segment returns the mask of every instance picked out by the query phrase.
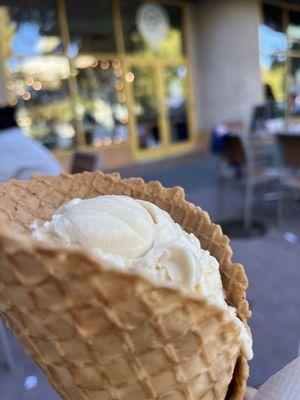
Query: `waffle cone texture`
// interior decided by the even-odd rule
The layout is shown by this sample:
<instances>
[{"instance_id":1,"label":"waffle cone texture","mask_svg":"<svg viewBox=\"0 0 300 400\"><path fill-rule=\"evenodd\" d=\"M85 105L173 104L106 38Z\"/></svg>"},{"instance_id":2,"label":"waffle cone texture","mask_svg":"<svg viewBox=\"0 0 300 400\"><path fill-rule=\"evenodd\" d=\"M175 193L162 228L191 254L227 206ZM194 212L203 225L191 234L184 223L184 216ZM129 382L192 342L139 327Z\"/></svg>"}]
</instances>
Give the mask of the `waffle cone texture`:
<instances>
[{"instance_id":1,"label":"waffle cone texture","mask_svg":"<svg viewBox=\"0 0 300 400\"><path fill-rule=\"evenodd\" d=\"M200 240L203 248L208 250L219 261L223 284L228 304L237 308L238 315L247 325L247 318L250 314L246 298L247 280L242 265L231 263L232 251L219 226L212 224L207 213L185 200L182 188L164 189L159 182L144 183L141 178L121 179L118 174L106 175L99 172L73 175L63 174L57 177L34 176L29 182L14 180L0 186L0 312L27 352L42 369L63 400L222 400L226 399L241 400L244 394L248 373L248 364L241 352L238 340L239 330L226 312L203 297L191 294L178 288L155 283L133 272L116 270L104 266L87 251L38 242L29 235L29 227L35 221L41 223L50 219L56 209L63 203L75 197L86 198L109 194L122 194L152 202L168 212L186 231L194 233Z\"/></svg>"}]
</instances>

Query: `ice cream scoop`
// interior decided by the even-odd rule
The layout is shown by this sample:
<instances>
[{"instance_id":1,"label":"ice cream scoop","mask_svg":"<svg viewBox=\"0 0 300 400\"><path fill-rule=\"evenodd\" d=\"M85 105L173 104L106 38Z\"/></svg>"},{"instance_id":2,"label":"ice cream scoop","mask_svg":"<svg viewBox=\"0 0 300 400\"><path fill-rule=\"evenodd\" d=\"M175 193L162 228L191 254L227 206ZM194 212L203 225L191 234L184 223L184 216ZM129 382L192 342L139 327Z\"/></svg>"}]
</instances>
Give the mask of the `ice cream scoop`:
<instances>
[{"instance_id":1,"label":"ice cream scoop","mask_svg":"<svg viewBox=\"0 0 300 400\"><path fill-rule=\"evenodd\" d=\"M76 198L64 204L56 210L51 220L47 222L42 226L33 230L33 236L40 240L44 240L71 246L75 245L88 248L105 264L114 267L135 270L149 277L174 284L203 296L207 296L221 307L227 309L231 316L240 327L240 338L243 351L248 359L252 358L252 339L245 326L236 315L236 310L228 306L225 300L218 262L209 252L201 248L200 242L196 236L188 233L175 223L169 214L152 203L122 195L107 195L84 200Z\"/></svg>"}]
</instances>

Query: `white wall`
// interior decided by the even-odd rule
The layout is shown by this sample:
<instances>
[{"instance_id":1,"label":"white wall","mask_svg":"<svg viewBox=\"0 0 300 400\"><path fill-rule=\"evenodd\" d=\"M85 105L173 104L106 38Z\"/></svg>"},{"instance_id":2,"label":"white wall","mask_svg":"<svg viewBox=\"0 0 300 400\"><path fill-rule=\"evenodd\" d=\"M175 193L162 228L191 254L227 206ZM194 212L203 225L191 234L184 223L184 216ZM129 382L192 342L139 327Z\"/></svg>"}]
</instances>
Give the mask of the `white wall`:
<instances>
[{"instance_id":1,"label":"white wall","mask_svg":"<svg viewBox=\"0 0 300 400\"><path fill-rule=\"evenodd\" d=\"M259 65L258 29L259 21L259 2L252 0L204 0L190 5L190 54L192 67L196 117L196 128L197 132L210 130L213 124L219 121L233 121L240 120L248 124L252 106L262 102L262 89Z\"/></svg>"}]
</instances>

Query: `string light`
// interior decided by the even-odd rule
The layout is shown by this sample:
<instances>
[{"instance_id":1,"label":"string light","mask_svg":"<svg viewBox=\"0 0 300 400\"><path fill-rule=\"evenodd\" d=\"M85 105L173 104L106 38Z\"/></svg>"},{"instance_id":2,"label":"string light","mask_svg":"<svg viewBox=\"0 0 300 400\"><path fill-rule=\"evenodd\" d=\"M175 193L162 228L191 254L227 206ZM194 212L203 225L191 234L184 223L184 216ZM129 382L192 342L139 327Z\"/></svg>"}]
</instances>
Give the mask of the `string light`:
<instances>
[{"instance_id":1,"label":"string light","mask_svg":"<svg viewBox=\"0 0 300 400\"><path fill-rule=\"evenodd\" d=\"M37 81L33 83L33 89L37 91L41 90L42 86L41 82L39 81Z\"/></svg>"},{"instance_id":2,"label":"string light","mask_svg":"<svg viewBox=\"0 0 300 400\"><path fill-rule=\"evenodd\" d=\"M106 136L103 140L103 144L106 145L110 145L112 142L111 138L107 137Z\"/></svg>"},{"instance_id":3,"label":"string light","mask_svg":"<svg viewBox=\"0 0 300 400\"><path fill-rule=\"evenodd\" d=\"M17 99L15 98L13 98L9 100L9 105L14 106L17 104Z\"/></svg>"},{"instance_id":4,"label":"string light","mask_svg":"<svg viewBox=\"0 0 300 400\"><path fill-rule=\"evenodd\" d=\"M119 103L125 103L126 101L126 95L124 94L118 94L117 99Z\"/></svg>"},{"instance_id":5,"label":"string light","mask_svg":"<svg viewBox=\"0 0 300 400\"><path fill-rule=\"evenodd\" d=\"M113 140L114 143L116 144L120 144L122 142L122 138L118 135L116 135Z\"/></svg>"},{"instance_id":6,"label":"string light","mask_svg":"<svg viewBox=\"0 0 300 400\"><path fill-rule=\"evenodd\" d=\"M109 69L109 62L106 60L102 60L100 64L101 69L105 70Z\"/></svg>"},{"instance_id":7,"label":"string light","mask_svg":"<svg viewBox=\"0 0 300 400\"><path fill-rule=\"evenodd\" d=\"M101 147L102 143L102 140L99 138L95 138L93 141L93 145L96 147Z\"/></svg>"},{"instance_id":8,"label":"string light","mask_svg":"<svg viewBox=\"0 0 300 400\"><path fill-rule=\"evenodd\" d=\"M122 76L123 72L122 68L117 68L116 70L115 68L114 75L119 78Z\"/></svg>"},{"instance_id":9,"label":"string light","mask_svg":"<svg viewBox=\"0 0 300 400\"><path fill-rule=\"evenodd\" d=\"M91 65L93 68L97 67L98 63L99 62L95 59L94 59L91 64Z\"/></svg>"},{"instance_id":10,"label":"string light","mask_svg":"<svg viewBox=\"0 0 300 400\"><path fill-rule=\"evenodd\" d=\"M121 63L120 62L118 59L116 59L112 61L112 65L114 69L115 68L116 70L116 68L120 68Z\"/></svg>"},{"instance_id":11,"label":"string light","mask_svg":"<svg viewBox=\"0 0 300 400\"><path fill-rule=\"evenodd\" d=\"M124 86L124 85L121 81L117 81L115 84L115 88L118 92L119 91L123 90Z\"/></svg>"},{"instance_id":12,"label":"string light","mask_svg":"<svg viewBox=\"0 0 300 400\"><path fill-rule=\"evenodd\" d=\"M7 89L12 90L15 88L15 85L13 81L8 81L6 85Z\"/></svg>"},{"instance_id":13,"label":"string light","mask_svg":"<svg viewBox=\"0 0 300 400\"><path fill-rule=\"evenodd\" d=\"M18 88L16 91L17 94L21 96L23 96L25 93L25 89L23 88Z\"/></svg>"},{"instance_id":14,"label":"string light","mask_svg":"<svg viewBox=\"0 0 300 400\"><path fill-rule=\"evenodd\" d=\"M34 79L31 77L26 77L25 81L26 85L31 86L34 84Z\"/></svg>"},{"instance_id":15,"label":"string light","mask_svg":"<svg viewBox=\"0 0 300 400\"><path fill-rule=\"evenodd\" d=\"M125 76L125 78L128 83L132 83L134 80L134 74L131 72L127 72Z\"/></svg>"},{"instance_id":16,"label":"string light","mask_svg":"<svg viewBox=\"0 0 300 400\"><path fill-rule=\"evenodd\" d=\"M26 101L28 101L31 97L30 93L29 92L25 92L22 96L22 98Z\"/></svg>"}]
</instances>

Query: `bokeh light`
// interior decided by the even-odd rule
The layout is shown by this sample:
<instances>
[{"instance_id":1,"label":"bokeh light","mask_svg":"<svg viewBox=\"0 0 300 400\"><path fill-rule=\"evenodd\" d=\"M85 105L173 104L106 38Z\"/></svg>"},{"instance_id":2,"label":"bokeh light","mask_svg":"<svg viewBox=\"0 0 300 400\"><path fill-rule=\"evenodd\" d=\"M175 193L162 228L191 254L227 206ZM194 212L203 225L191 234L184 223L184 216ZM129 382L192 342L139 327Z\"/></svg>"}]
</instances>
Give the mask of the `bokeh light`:
<instances>
[{"instance_id":1,"label":"bokeh light","mask_svg":"<svg viewBox=\"0 0 300 400\"><path fill-rule=\"evenodd\" d=\"M115 84L115 89L118 91L120 91L124 89L124 85L123 82L119 81L118 80Z\"/></svg>"},{"instance_id":2,"label":"bokeh light","mask_svg":"<svg viewBox=\"0 0 300 400\"><path fill-rule=\"evenodd\" d=\"M26 77L25 81L26 85L31 86L34 84L34 79L31 77Z\"/></svg>"},{"instance_id":3,"label":"bokeh light","mask_svg":"<svg viewBox=\"0 0 300 400\"><path fill-rule=\"evenodd\" d=\"M110 64L109 63L107 60L102 60L100 64L101 69L105 70L109 69Z\"/></svg>"},{"instance_id":4,"label":"bokeh light","mask_svg":"<svg viewBox=\"0 0 300 400\"><path fill-rule=\"evenodd\" d=\"M125 78L128 83L132 83L134 80L134 74L131 72L127 72L125 76Z\"/></svg>"},{"instance_id":5,"label":"bokeh light","mask_svg":"<svg viewBox=\"0 0 300 400\"><path fill-rule=\"evenodd\" d=\"M35 83L34 81L33 88L33 89L39 91L40 89L41 91L42 85L40 81L36 81Z\"/></svg>"},{"instance_id":6,"label":"bokeh light","mask_svg":"<svg viewBox=\"0 0 300 400\"><path fill-rule=\"evenodd\" d=\"M121 64L119 60L118 59L114 59L112 62L113 69L114 68L119 68Z\"/></svg>"},{"instance_id":7,"label":"bokeh light","mask_svg":"<svg viewBox=\"0 0 300 400\"><path fill-rule=\"evenodd\" d=\"M109 145L113 142L112 141L110 137L105 137L103 140L103 144L105 145Z\"/></svg>"},{"instance_id":8,"label":"bokeh light","mask_svg":"<svg viewBox=\"0 0 300 400\"><path fill-rule=\"evenodd\" d=\"M22 96L23 100L28 101L31 97L30 93L29 92L25 92Z\"/></svg>"}]
</instances>

